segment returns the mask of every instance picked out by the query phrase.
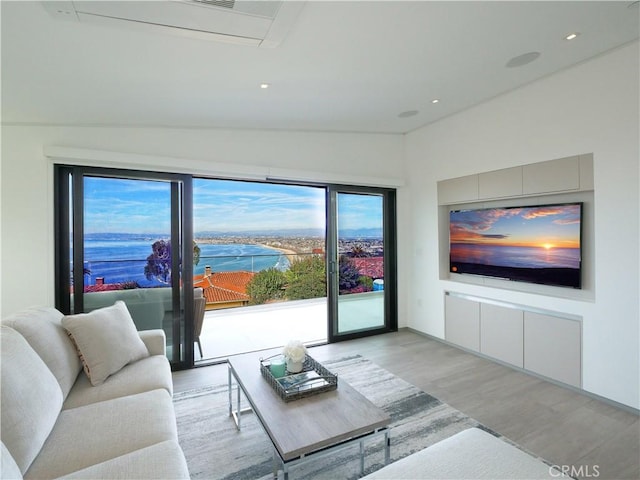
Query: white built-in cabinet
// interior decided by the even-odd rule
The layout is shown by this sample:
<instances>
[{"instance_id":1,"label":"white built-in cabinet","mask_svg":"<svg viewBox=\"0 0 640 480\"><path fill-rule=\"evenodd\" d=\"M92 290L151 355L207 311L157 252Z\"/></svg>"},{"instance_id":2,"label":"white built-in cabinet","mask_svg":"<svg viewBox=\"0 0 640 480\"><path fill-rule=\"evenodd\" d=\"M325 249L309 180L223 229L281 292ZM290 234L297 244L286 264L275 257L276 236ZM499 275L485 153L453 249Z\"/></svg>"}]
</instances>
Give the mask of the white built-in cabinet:
<instances>
[{"instance_id":1,"label":"white built-in cabinet","mask_svg":"<svg viewBox=\"0 0 640 480\"><path fill-rule=\"evenodd\" d=\"M450 205L488 200L561 193L593 190L593 154L586 154L487 172L439 181L438 186L438 205Z\"/></svg>"},{"instance_id":2,"label":"white built-in cabinet","mask_svg":"<svg viewBox=\"0 0 640 480\"><path fill-rule=\"evenodd\" d=\"M461 282L577 299L592 299L594 294L592 266L594 262L593 247L593 220L590 213L594 199L593 153L568 157L438 181L439 227L439 251L440 279L452 282ZM583 226L583 289L575 290L459 275L449 273L449 235L448 221L449 211L456 208L481 208L493 205L511 206L520 204L524 198L533 198L532 204L554 203L564 201L580 201L585 204ZM445 292L445 339L451 343L493 359L575 387L582 386L582 322L578 316L507 303L496 299L485 299L457 292Z\"/></svg>"},{"instance_id":3,"label":"white built-in cabinet","mask_svg":"<svg viewBox=\"0 0 640 480\"><path fill-rule=\"evenodd\" d=\"M450 342L476 352L480 351L480 311L478 302L448 295L445 298L445 339Z\"/></svg>"},{"instance_id":4,"label":"white built-in cabinet","mask_svg":"<svg viewBox=\"0 0 640 480\"><path fill-rule=\"evenodd\" d=\"M580 322L532 312L524 311L524 368L531 371L577 387L581 387L581 326Z\"/></svg>"},{"instance_id":5,"label":"white built-in cabinet","mask_svg":"<svg viewBox=\"0 0 640 480\"><path fill-rule=\"evenodd\" d=\"M565 318L548 313L535 312L516 305L501 305L496 302L452 294L448 292L445 295L445 339L451 343L512 365L572 386L581 387L581 322L577 319Z\"/></svg>"},{"instance_id":6,"label":"white built-in cabinet","mask_svg":"<svg viewBox=\"0 0 640 480\"><path fill-rule=\"evenodd\" d=\"M523 310L504 307L486 303L480 303L480 316L481 320L480 333L480 351L489 356L518 367L524 368L523 339L524 334L523 321Z\"/></svg>"}]
</instances>

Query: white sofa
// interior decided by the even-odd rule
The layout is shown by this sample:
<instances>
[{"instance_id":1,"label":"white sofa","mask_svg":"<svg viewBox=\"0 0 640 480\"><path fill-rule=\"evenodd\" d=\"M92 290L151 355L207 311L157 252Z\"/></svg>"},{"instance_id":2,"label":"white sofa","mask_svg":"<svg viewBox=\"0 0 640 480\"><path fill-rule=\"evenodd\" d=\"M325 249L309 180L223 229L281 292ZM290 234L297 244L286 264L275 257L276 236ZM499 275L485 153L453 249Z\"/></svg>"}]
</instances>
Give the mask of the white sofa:
<instances>
[{"instance_id":1,"label":"white sofa","mask_svg":"<svg viewBox=\"0 0 640 480\"><path fill-rule=\"evenodd\" d=\"M129 363L94 386L84 372L76 347L62 324L63 315L52 307L28 310L4 319L0 328L1 350L1 431L2 449L1 478L48 479L56 478L109 479L187 479L189 475L184 455L178 443L175 416L172 399L172 378L169 364L165 356L165 336L162 330L137 331L131 322L136 342L142 339L143 357Z\"/></svg>"},{"instance_id":2,"label":"white sofa","mask_svg":"<svg viewBox=\"0 0 640 480\"><path fill-rule=\"evenodd\" d=\"M479 428L470 428L443 440L431 446L390 464L364 477L363 480L389 480L394 479L403 480L410 479L417 480L434 479L469 480L485 479L489 480L544 479L567 478L562 472L512 445Z\"/></svg>"}]
</instances>

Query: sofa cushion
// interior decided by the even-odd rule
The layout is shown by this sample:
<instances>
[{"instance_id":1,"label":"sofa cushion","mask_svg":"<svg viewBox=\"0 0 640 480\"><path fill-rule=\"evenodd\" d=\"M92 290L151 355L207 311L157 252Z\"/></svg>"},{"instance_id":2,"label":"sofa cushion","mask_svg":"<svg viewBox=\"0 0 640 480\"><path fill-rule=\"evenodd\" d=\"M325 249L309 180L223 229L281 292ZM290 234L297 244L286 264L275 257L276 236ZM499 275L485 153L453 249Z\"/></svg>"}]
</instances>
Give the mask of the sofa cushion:
<instances>
[{"instance_id":1,"label":"sofa cushion","mask_svg":"<svg viewBox=\"0 0 640 480\"><path fill-rule=\"evenodd\" d=\"M96 386L104 382L107 377L118 371L126 365L149 355L147 348L140 338L125 303L118 300L113 306L102 308L88 313L64 316L62 320L62 324L76 344L86 373L92 385Z\"/></svg>"},{"instance_id":2,"label":"sofa cushion","mask_svg":"<svg viewBox=\"0 0 640 480\"><path fill-rule=\"evenodd\" d=\"M155 390L148 392L96 403L62 411L51 433L30 468L24 475L25 479L56 478L127 454L168 440L177 440L177 432L172 399L166 390Z\"/></svg>"},{"instance_id":3,"label":"sofa cushion","mask_svg":"<svg viewBox=\"0 0 640 480\"><path fill-rule=\"evenodd\" d=\"M72 389L63 405L63 409L73 408L97 402L158 389L164 389L172 396L173 386L169 363L165 356L155 355L140 360L123 367L120 371L109 377L101 384L93 387L85 375L81 375Z\"/></svg>"},{"instance_id":4,"label":"sofa cushion","mask_svg":"<svg viewBox=\"0 0 640 480\"><path fill-rule=\"evenodd\" d=\"M154 329L152 330L146 330L138 332L140 337L145 344L150 355L159 355L166 356L166 335L164 330L158 329Z\"/></svg>"},{"instance_id":5,"label":"sofa cushion","mask_svg":"<svg viewBox=\"0 0 640 480\"><path fill-rule=\"evenodd\" d=\"M28 309L13 315L1 322L19 332L27 341L49 368L56 378L63 393L63 398L67 396L82 367L75 347L62 326L61 321L63 314L54 308L47 307Z\"/></svg>"},{"instance_id":6,"label":"sofa cushion","mask_svg":"<svg viewBox=\"0 0 640 480\"><path fill-rule=\"evenodd\" d=\"M5 443L1 443L0 471L0 477L4 480L11 480L22 479L22 473L8 450L4 444Z\"/></svg>"},{"instance_id":7,"label":"sofa cushion","mask_svg":"<svg viewBox=\"0 0 640 480\"><path fill-rule=\"evenodd\" d=\"M135 479L139 480L156 479L189 479L189 473L183 453L177 441L173 440L156 444L89 467L75 472L65 476L66 479L80 479L84 480L99 479L109 479L113 480L124 479Z\"/></svg>"},{"instance_id":8,"label":"sofa cushion","mask_svg":"<svg viewBox=\"0 0 640 480\"><path fill-rule=\"evenodd\" d=\"M16 331L3 325L0 329L0 348L2 352L0 397L1 405L1 438L22 473L26 471L37 456L55 424L63 402L63 395L57 380L43 361L23 337Z\"/></svg>"}]
</instances>

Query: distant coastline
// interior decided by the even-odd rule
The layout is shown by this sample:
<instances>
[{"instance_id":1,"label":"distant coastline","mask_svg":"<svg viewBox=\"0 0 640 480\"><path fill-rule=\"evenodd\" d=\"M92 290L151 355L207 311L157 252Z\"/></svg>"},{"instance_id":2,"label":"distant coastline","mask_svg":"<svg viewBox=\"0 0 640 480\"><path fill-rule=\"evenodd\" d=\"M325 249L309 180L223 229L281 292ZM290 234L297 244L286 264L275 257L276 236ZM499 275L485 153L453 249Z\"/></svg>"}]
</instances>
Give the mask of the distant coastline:
<instances>
[{"instance_id":1,"label":"distant coastline","mask_svg":"<svg viewBox=\"0 0 640 480\"><path fill-rule=\"evenodd\" d=\"M297 260L299 256L298 252L288 249L282 248L260 243L256 244L256 245L273 250L277 251L285 255L288 259L290 263L290 264Z\"/></svg>"},{"instance_id":2,"label":"distant coastline","mask_svg":"<svg viewBox=\"0 0 640 480\"><path fill-rule=\"evenodd\" d=\"M283 253L290 259L300 258L303 255L310 254L316 251L324 251L325 247L325 241L324 237L311 237L305 236L291 237L281 236L259 235L254 236L248 235L227 235L216 237L208 237L196 236L195 241L198 245L209 245L213 244L222 245L236 245L240 244L260 246Z\"/></svg>"}]
</instances>

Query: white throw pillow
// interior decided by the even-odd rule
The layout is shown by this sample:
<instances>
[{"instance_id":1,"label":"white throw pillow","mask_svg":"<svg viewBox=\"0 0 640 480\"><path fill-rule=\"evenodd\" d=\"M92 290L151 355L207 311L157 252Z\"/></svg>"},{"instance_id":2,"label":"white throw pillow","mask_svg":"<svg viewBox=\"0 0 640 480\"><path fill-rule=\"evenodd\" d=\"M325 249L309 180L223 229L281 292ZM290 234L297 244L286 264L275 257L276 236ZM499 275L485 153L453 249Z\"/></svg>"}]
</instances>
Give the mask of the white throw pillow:
<instances>
[{"instance_id":1,"label":"white throw pillow","mask_svg":"<svg viewBox=\"0 0 640 480\"><path fill-rule=\"evenodd\" d=\"M118 301L112 306L98 309L89 313L64 316L62 324L76 345L85 371L92 385L96 386L101 384L111 375L117 372L126 365L150 355L147 348L140 338L127 307L123 301Z\"/></svg>"}]
</instances>

